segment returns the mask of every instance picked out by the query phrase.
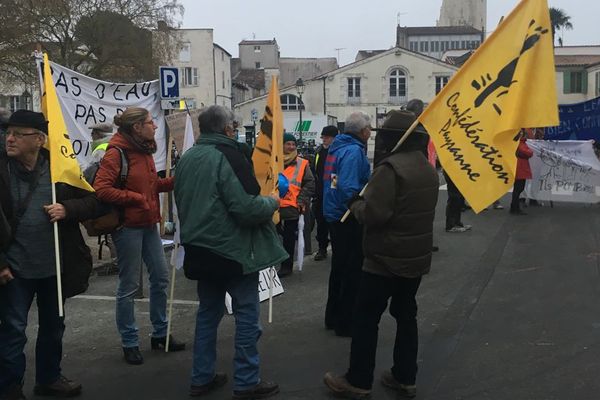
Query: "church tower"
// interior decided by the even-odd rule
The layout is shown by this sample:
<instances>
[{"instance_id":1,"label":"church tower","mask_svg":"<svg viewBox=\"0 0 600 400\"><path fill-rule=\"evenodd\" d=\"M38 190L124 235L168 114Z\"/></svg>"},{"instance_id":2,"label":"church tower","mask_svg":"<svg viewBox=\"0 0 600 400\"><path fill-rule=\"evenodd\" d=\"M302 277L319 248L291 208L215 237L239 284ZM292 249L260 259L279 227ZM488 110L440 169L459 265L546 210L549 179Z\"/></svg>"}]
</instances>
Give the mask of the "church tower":
<instances>
[{"instance_id":1,"label":"church tower","mask_svg":"<svg viewBox=\"0 0 600 400\"><path fill-rule=\"evenodd\" d=\"M483 32L485 37L486 29L487 7L487 0L443 0L440 13L440 17L437 26L471 26Z\"/></svg>"}]
</instances>

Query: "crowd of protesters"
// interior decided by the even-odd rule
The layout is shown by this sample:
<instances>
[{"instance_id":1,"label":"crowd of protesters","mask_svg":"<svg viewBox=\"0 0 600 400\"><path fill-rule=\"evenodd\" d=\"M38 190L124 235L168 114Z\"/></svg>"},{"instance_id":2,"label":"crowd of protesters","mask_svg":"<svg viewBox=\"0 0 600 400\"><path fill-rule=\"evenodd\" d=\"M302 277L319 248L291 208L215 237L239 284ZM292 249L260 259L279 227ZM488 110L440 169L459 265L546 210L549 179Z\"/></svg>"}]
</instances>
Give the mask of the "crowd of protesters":
<instances>
[{"instance_id":1,"label":"crowd of protesters","mask_svg":"<svg viewBox=\"0 0 600 400\"><path fill-rule=\"evenodd\" d=\"M433 247L433 225L440 177L428 158L429 135L421 125L398 149L394 146L423 109L422 101L413 101L406 111L390 111L380 129L373 129L369 115L355 111L345 120L343 133L334 126L326 126L321 133L323 142L311 163L298 154L295 135L283 134L284 162L278 192L262 197L247 147L237 141L234 113L221 106L206 107L197 118L201 134L193 147L178 162L176 177L159 178L154 162L156 124L147 109L131 107L114 117L115 134L110 123L92 127L93 155L99 167L93 183L95 194L59 183L55 202L51 201L50 158L45 147L49 125L42 113L20 110L10 115L0 113L0 363L0 399L24 400L26 326L33 299L37 298L39 327L35 355L35 394L62 397L78 396L82 391L82 385L63 376L61 366L64 317L59 317L52 223L58 222L62 253L61 268L63 301L86 291L93 260L80 232L79 223L102 215L104 204L119 208L122 224L111 234L118 271L115 317L125 362L135 365L144 364L133 305L143 263L148 268L150 287L151 350L184 351L186 344L167 334L167 265L157 224L161 219L158 193L173 191L181 222L180 235L185 251L184 271L187 278L197 281L198 308L194 341L190 396L202 396L224 385L229 377L216 369L216 332L225 311L225 293L230 293L236 324L233 388L233 399L267 398L279 392L279 384L261 379L257 343L262 331L259 322L258 271L278 264L280 278L292 274L300 216L315 215L318 249L313 260L326 261L331 241L331 265L323 326L341 337L351 337L349 370L344 374L325 373L324 381L331 391L346 398L369 397L373 383L379 321L391 298L390 312L397 324L392 367L384 372L380 381L406 398L416 396L418 336L416 295L423 276L430 271ZM446 232L464 232L472 228L461 221L465 200L445 173L447 187ZM527 159L532 156L523 134L517 151L518 165L511 214L523 215L518 202L526 179L532 178ZM373 170L365 149L372 130L378 130ZM125 153L127 164L127 180L121 181ZM280 220L276 226L272 217L278 209Z\"/></svg>"}]
</instances>

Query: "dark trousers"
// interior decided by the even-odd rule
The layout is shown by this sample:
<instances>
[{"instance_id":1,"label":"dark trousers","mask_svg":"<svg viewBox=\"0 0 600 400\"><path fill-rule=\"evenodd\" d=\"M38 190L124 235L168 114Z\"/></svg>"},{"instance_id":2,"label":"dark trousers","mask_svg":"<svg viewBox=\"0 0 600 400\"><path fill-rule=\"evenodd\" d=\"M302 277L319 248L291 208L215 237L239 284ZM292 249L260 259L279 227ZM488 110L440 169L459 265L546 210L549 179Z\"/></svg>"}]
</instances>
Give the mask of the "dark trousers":
<instances>
[{"instance_id":1,"label":"dark trousers","mask_svg":"<svg viewBox=\"0 0 600 400\"><path fill-rule=\"evenodd\" d=\"M320 251L326 251L329 244L329 228L328 223L324 217L323 212L322 203L322 199L317 199L313 204L313 211L317 227L316 232L316 238Z\"/></svg>"},{"instance_id":2,"label":"dark trousers","mask_svg":"<svg viewBox=\"0 0 600 400\"><path fill-rule=\"evenodd\" d=\"M328 297L325 316L325 324L327 328L334 329L339 334L350 335L353 316L353 309L355 304L363 261L362 240L362 226L351 216L344 222L333 222L329 224L331 235L332 246L331 269L329 280Z\"/></svg>"},{"instance_id":3,"label":"dark trousers","mask_svg":"<svg viewBox=\"0 0 600 400\"><path fill-rule=\"evenodd\" d=\"M519 211L520 209L520 205L519 201L521 193L523 192L525 188L526 180L524 179L518 179L516 180L515 180L513 189L511 205L510 210L513 211Z\"/></svg>"},{"instance_id":4,"label":"dark trousers","mask_svg":"<svg viewBox=\"0 0 600 400\"><path fill-rule=\"evenodd\" d=\"M448 197L446 209L446 230L450 229L456 226L462 226L461 217L462 210L465 205L465 201L463 196L444 170L444 175L447 185L447 189Z\"/></svg>"},{"instance_id":5,"label":"dark trousers","mask_svg":"<svg viewBox=\"0 0 600 400\"><path fill-rule=\"evenodd\" d=\"M292 271L293 267L293 262L296 242L298 234L298 219L293 220L282 220L279 227L279 231L283 241L283 246L289 256L286 260L281 263L281 271Z\"/></svg>"},{"instance_id":6,"label":"dark trousers","mask_svg":"<svg viewBox=\"0 0 600 400\"><path fill-rule=\"evenodd\" d=\"M22 384L26 366L26 358L23 351L27 340L26 331L29 310L35 295L37 303L39 326L35 350L36 362L36 382L40 384L50 384L54 382L60 377L61 371L60 364L62 356L62 339L65 328L64 319L58 316L56 277L41 279L26 279L15 277L16 278L0 288L0 394L4 392L13 384Z\"/></svg>"},{"instance_id":7,"label":"dark trousers","mask_svg":"<svg viewBox=\"0 0 600 400\"><path fill-rule=\"evenodd\" d=\"M392 373L398 382L409 385L416 383L418 345L417 308L415 297L422 278L403 278L399 277L391 278L363 272L356 304L353 325L350 361L350 366L346 376L347 380L354 386L365 389L371 389L373 381L378 337L378 326L382 314L387 307L389 299L391 296L390 313L396 320L396 333L393 357Z\"/></svg>"}]
</instances>

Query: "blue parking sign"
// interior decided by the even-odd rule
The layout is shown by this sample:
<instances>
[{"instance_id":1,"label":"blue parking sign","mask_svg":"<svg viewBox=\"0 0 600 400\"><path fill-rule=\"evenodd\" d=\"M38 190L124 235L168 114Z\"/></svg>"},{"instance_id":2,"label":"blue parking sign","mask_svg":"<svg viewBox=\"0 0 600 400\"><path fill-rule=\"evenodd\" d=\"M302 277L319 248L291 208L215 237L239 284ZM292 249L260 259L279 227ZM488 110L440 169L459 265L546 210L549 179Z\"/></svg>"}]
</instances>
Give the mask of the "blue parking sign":
<instances>
[{"instance_id":1,"label":"blue parking sign","mask_svg":"<svg viewBox=\"0 0 600 400\"><path fill-rule=\"evenodd\" d=\"M160 84L161 92L161 99L179 99L179 69L176 67L164 67L160 66L159 69Z\"/></svg>"}]
</instances>

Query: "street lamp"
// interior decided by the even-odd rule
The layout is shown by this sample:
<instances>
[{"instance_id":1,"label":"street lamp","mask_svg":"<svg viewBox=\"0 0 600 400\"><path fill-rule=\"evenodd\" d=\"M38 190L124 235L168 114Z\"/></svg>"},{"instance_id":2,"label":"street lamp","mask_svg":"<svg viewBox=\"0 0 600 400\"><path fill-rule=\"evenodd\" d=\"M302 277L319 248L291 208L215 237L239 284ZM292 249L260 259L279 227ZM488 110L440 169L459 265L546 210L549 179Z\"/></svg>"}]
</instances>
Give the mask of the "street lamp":
<instances>
[{"instance_id":1,"label":"street lamp","mask_svg":"<svg viewBox=\"0 0 600 400\"><path fill-rule=\"evenodd\" d=\"M302 143L302 106L303 108L302 100L302 96L304 92L305 86L303 81L302 78L298 78L295 85L296 85L296 89L299 96L299 142Z\"/></svg>"}]
</instances>

